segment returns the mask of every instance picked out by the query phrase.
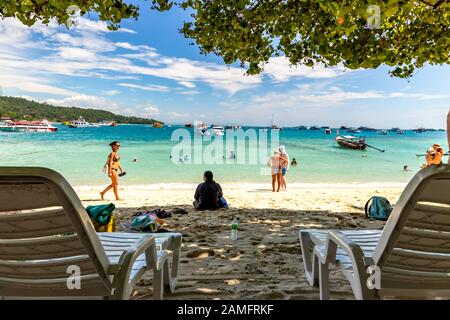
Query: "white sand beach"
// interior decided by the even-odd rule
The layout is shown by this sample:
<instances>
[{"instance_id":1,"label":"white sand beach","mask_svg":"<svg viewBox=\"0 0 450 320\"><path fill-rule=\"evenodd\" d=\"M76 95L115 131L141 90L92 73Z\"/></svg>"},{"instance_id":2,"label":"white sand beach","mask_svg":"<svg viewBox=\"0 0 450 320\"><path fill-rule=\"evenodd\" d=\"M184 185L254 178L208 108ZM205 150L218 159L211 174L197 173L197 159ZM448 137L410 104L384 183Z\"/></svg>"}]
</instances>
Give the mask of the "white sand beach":
<instances>
[{"instance_id":1,"label":"white sand beach","mask_svg":"<svg viewBox=\"0 0 450 320\"><path fill-rule=\"evenodd\" d=\"M350 184L346 185L302 184L289 185L288 191L273 194L266 184L226 184L222 185L226 197L230 205L230 210L206 211L200 212L193 210L192 204L195 185L179 184L120 186L120 193L125 200L116 203L117 207L115 212L120 222L127 221L135 212L160 208L170 210L176 207L182 207L189 212L185 215L178 215L165 219L164 228L171 231L179 231L184 235L179 282L175 294L166 296L166 299L318 299L318 289L309 287L304 276L302 260L298 237L298 230L306 228L364 228L379 229L383 227L383 222L367 219L364 215L364 204L372 195L381 195L387 197L392 203L396 202L404 186L396 184ZM331 298L353 299L348 283L342 275L332 271ZM75 188L84 205L100 204L98 193L103 186L81 186ZM140 283L133 297L137 299L152 299L150 279ZM239 239L235 241L230 240L230 224L234 215L239 219ZM106 200L113 199L113 193L106 194Z\"/></svg>"}]
</instances>

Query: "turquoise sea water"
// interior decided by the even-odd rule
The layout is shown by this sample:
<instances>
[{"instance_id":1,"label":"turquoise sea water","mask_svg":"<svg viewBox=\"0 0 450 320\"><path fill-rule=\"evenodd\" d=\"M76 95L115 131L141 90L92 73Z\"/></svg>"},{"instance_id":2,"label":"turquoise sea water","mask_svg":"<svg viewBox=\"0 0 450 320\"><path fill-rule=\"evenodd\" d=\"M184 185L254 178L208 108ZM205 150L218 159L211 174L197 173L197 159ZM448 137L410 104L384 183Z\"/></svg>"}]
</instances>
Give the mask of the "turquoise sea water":
<instances>
[{"instance_id":1,"label":"turquoise sea water","mask_svg":"<svg viewBox=\"0 0 450 320\"><path fill-rule=\"evenodd\" d=\"M176 164L169 158L173 148L179 141L171 141L172 131L182 128L175 126L157 129L144 125L122 125L115 127L85 128L73 129L58 125L57 133L8 133L0 132L1 166L44 166L60 171L73 185L89 185L106 184L109 180L101 170L110 150L108 143L114 140L119 140L122 146L120 150L121 163L127 173L121 180L121 184L140 184L174 182L183 183L195 183L199 181L204 170L212 170L219 182L267 182L271 178L261 173L266 168L264 158L260 164L247 163L243 164ZM371 132L362 132L368 144L387 150L383 154L375 150L356 151L340 148L335 141L335 132L328 136L322 131L283 129L280 133L280 144L285 146L291 159L295 157L298 162L298 167L292 167L287 176L288 182L305 183L326 183L407 182L424 162L424 158L417 158L416 153L424 153L426 149L434 143L439 143L447 150L446 132L427 132L419 134L407 130L403 136L391 132L386 136ZM403 172L403 165L408 165L412 172ZM258 151L248 145L247 152L254 153ZM206 141L202 145L206 147L212 142ZM216 157L219 162L222 158L219 153ZM193 137L193 129L188 132ZM139 161L133 163L135 156Z\"/></svg>"}]
</instances>

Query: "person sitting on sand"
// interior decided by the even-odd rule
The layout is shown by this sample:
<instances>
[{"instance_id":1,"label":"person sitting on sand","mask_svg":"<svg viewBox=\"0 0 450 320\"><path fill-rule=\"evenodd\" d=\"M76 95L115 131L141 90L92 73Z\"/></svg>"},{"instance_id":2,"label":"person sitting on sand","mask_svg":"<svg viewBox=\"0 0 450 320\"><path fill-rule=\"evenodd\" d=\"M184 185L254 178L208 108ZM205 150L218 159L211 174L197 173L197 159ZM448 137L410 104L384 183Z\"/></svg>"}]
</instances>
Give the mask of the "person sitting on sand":
<instances>
[{"instance_id":1,"label":"person sitting on sand","mask_svg":"<svg viewBox=\"0 0 450 320\"><path fill-rule=\"evenodd\" d=\"M433 165L438 165L442 164L442 157L444 156L444 152L442 148L439 144L435 144L427 150L426 157L427 164L428 166Z\"/></svg>"},{"instance_id":2,"label":"person sitting on sand","mask_svg":"<svg viewBox=\"0 0 450 320\"><path fill-rule=\"evenodd\" d=\"M291 166L297 166L297 162L295 158L293 158L293 160L291 162Z\"/></svg>"},{"instance_id":3,"label":"person sitting on sand","mask_svg":"<svg viewBox=\"0 0 450 320\"><path fill-rule=\"evenodd\" d=\"M120 144L117 140L109 144L112 150L108 157L107 163L105 165L108 176L111 180L111 184L104 189L100 194L102 200L104 200L105 193L112 189L115 195L117 201L121 200L118 191L119 175L117 171L119 170L123 176L124 172L119 162L120 158L118 151L120 147Z\"/></svg>"},{"instance_id":4,"label":"person sitting on sand","mask_svg":"<svg viewBox=\"0 0 450 320\"><path fill-rule=\"evenodd\" d=\"M196 210L215 210L221 208L228 208L227 203L223 196L223 192L221 186L213 180L213 173L210 171L205 171L203 178L204 182L198 185L194 196L195 200L193 204Z\"/></svg>"},{"instance_id":5,"label":"person sitting on sand","mask_svg":"<svg viewBox=\"0 0 450 320\"><path fill-rule=\"evenodd\" d=\"M278 184L277 188L277 192L279 192L280 188L281 172L279 151L275 149L273 156L269 158L268 163L267 163L270 168L271 166L272 184L272 191L275 192L275 191L276 184Z\"/></svg>"}]
</instances>

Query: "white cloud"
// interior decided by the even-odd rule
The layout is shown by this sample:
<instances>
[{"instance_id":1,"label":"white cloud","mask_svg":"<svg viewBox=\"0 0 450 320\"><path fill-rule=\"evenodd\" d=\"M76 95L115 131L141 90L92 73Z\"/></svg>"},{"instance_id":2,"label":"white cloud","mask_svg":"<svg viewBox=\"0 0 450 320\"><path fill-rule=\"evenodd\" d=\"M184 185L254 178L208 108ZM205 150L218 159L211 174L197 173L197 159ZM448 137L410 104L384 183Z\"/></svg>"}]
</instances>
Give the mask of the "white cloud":
<instances>
[{"instance_id":1,"label":"white cloud","mask_svg":"<svg viewBox=\"0 0 450 320\"><path fill-rule=\"evenodd\" d=\"M97 20L98 21L93 20L83 17L76 17L74 22L75 22L74 26L71 29L79 31L85 31L103 33L112 32L107 27L107 23L103 21ZM137 33L133 30L125 28L120 28L114 32L119 32L130 33L134 34Z\"/></svg>"},{"instance_id":2,"label":"white cloud","mask_svg":"<svg viewBox=\"0 0 450 320\"><path fill-rule=\"evenodd\" d=\"M168 92L169 90L169 88L165 86L157 85L142 85L127 83L118 83L118 86L126 87L134 89L138 89L147 91L151 91Z\"/></svg>"},{"instance_id":3,"label":"white cloud","mask_svg":"<svg viewBox=\"0 0 450 320\"><path fill-rule=\"evenodd\" d=\"M186 118L190 117L190 114L188 113L180 113L173 111L168 113L170 114L169 115L175 118Z\"/></svg>"},{"instance_id":4,"label":"white cloud","mask_svg":"<svg viewBox=\"0 0 450 320\"><path fill-rule=\"evenodd\" d=\"M58 54L62 59L73 60L78 60L82 61L91 60L91 61L96 59L96 57L95 53L89 50L83 48L71 47L60 47L62 48L58 48Z\"/></svg>"},{"instance_id":5,"label":"white cloud","mask_svg":"<svg viewBox=\"0 0 450 320\"><path fill-rule=\"evenodd\" d=\"M114 96L120 93L120 91L116 90L107 90L100 92L104 95L109 96Z\"/></svg>"},{"instance_id":6,"label":"white cloud","mask_svg":"<svg viewBox=\"0 0 450 320\"><path fill-rule=\"evenodd\" d=\"M398 92L394 92L389 94L385 97L396 98L414 99L425 100L432 100L445 99L450 97L450 95L444 94L436 94L416 93L408 93Z\"/></svg>"},{"instance_id":7,"label":"white cloud","mask_svg":"<svg viewBox=\"0 0 450 320\"><path fill-rule=\"evenodd\" d=\"M99 96L88 95L82 94L78 94L61 99L47 99L46 102L53 105L63 106L67 106L69 107L74 106L84 108L90 108L108 110L113 112L117 112L120 110L120 106L116 103L112 101L108 100L103 97Z\"/></svg>"},{"instance_id":8,"label":"white cloud","mask_svg":"<svg viewBox=\"0 0 450 320\"><path fill-rule=\"evenodd\" d=\"M188 81L181 81L177 83L179 83L179 84L184 86L188 88L194 88L197 86L193 83Z\"/></svg>"},{"instance_id":9,"label":"white cloud","mask_svg":"<svg viewBox=\"0 0 450 320\"><path fill-rule=\"evenodd\" d=\"M44 93L59 96L68 96L73 95L78 93L75 91L59 87L52 84L45 79L41 79L26 75L23 75L21 72L8 69L2 70L0 67L0 70L8 72L0 72L0 85L4 88L13 88L19 91L31 93Z\"/></svg>"},{"instance_id":10,"label":"white cloud","mask_svg":"<svg viewBox=\"0 0 450 320\"><path fill-rule=\"evenodd\" d=\"M90 22L82 17L81 23L73 30L69 32L62 32L62 28L55 27L45 39L45 45L52 50L53 54L43 54L36 49L35 57L30 57L31 52L25 50L18 52L6 52L0 61L0 73L3 66L13 67L17 69L28 70L42 78L44 76L51 77L55 75L100 78L110 78L114 76L149 76L173 80L189 88L193 88L195 82L203 82L218 90L226 91L230 94L257 86L262 83L261 76L243 76L244 69L232 67L182 58L161 56L155 49L144 45L134 45L127 42L121 42L115 43L105 37L107 31L105 23L97 21ZM33 29L25 29L15 23L10 23L8 33L19 30L21 39L26 43L32 43L31 38L32 33L41 32ZM117 48L134 51L130 55L117 52ZM136 63L142 61L146 62L146 67ZM145 90L159 89L151 86ZM0 40L5 32L0 32Z\"/></svg>"},{"instance_id":11,"label":"white cloud","mask_svg":"<svg viewBox=\"0 0 450 320\"><path fill-rule=\"evenodd\" d=\"M282 56L280 57L274 57L270 58L269 62L264 67L264 71L263 73L272 79L277 82L284 82L288 81L292 78L302 77L305 78L334 78L343 75L352 71L341 66L330 67L326 67L322 64L317 65L313 67L309 67L302 65L292 65L286 57Z\"/></svg>"},{"instance_id":12,"label":"white cloud","mask_svg":"<svg viewBox=\"0 0 450 320\"><path fill-rule=\"evenodd\" d=\"M152 106L148 106L143 108L143 114L147 116L148 117L152 117L157 115L160 114L160 110L156 107Z\"/></svg>"},{"instance_id":13,"label":"white cloud","mask_svg":"<svg viewBox=\"0 0 450 320\"><path fill-rule=\"evenodd\" d=\"M200 91L194 90L184 90L186 91L182 91L178 92L179 94L186 95L195 95L200 94Z\"/></svg>"}]
</instances>

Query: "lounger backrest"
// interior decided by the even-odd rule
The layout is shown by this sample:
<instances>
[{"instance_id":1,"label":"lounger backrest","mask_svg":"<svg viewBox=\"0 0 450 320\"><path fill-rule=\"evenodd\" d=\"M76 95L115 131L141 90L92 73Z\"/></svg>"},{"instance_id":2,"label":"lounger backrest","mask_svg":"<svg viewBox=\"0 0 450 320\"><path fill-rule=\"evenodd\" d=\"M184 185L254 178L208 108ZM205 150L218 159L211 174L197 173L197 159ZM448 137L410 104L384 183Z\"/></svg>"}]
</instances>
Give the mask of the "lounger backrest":
<instances>
[{"instance_id":1,"label":"lounger backrest","mask_svg":"<svg viewBox=\"0 0 450 320\"><path fill-rule=\"evenodd\" d=\"M386 286L393 287L446 289L450 289L450 166L444 165L429 167L418 172L405 189L395 207L383 231L373 257L377 265L381 267L381 282Z\"/></svg>"},{"instance_id":2,"label":"lounger backrest","mask_svg":"<svg viewBox=\"0 0 450 320\"><path fill-rule=\"evenodd\" d=\"M0 167L0 296L78 296L91 295L108 296L111 292L111 281L106 272L109 264L108 260L88 216L75 192L66 180L57 172L44 168L16 167ZM74 277L79 269L81 276L80 289L77 289L78 283Z\"/></svg>"}]
</instances>

